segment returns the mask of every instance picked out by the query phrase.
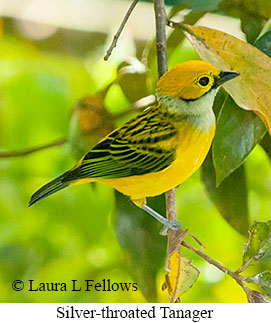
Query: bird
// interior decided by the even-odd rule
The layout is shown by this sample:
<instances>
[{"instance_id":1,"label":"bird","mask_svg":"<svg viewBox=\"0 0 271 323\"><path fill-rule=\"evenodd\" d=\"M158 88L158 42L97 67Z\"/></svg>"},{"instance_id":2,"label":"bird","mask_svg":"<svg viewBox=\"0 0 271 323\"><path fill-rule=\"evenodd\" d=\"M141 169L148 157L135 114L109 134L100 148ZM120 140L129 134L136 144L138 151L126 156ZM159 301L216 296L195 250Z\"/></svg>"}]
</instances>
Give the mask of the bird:
<instances>
[{"instance_id":1,"label":"bird","mask_svg":"<svg viewBox=\"0 0 271 323\"><path fill-rule=\"evenodd\" d=\"M226 82L231 80L241 74L231 71L223 71L208 62L200 60L193 60L179 63L162 75L157 83L156 98L156 103L147 108L132 119L111 132L96 144L92 149L83 156L75 166L42 187L33 194L29 202L29 206L67 187L85 183L96 182L107 184L130 198L135 205L143 209L163 224L163 233L169 229L177 230L182 226L177 220L169 220L147 205L147 197L157 196L168 191L182 183L194 173L202 164L211 146L215 133L216 124L215 117L212 107L218 88Z\"/></svg>"}]
</instances>

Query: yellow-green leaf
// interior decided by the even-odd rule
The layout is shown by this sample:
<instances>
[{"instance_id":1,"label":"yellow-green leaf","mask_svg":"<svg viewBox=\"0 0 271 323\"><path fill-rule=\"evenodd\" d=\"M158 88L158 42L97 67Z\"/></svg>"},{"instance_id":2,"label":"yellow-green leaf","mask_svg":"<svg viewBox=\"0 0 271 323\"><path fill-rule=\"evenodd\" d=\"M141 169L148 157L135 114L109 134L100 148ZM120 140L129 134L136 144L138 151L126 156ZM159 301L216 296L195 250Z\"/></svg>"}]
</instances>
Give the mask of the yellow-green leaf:
<instances>
[{"instance_id":1,"label":"yellow-green leaf","mask_svg":"<svg viewBox=\"0 0 271 323\"><path fill-rule=\"evenodd\" d=\"M170 299L170 302L174 302L184 293L193 286L199 275L199 270L194 266L192 264L190 260L180 254L180 250L176 250L170 257L168 266L169 272L167 276L167 283L168 291Z\"/></svg>"},{"instance_id":2,"label":"yellow-green leaf","mask_svg":"<svg viewBox=\"0 0 271 323\"><path fill-rule=\"evenodd\" d=\"M246 110L254 110L263 121L270 133L271 131L271 59L255 47L224 32L204 27L193 27L185 24L185 32L186 36L191 42L202 58L212 63L223 70L233 70L240 73L239 77L225 84L226 89L234 99L239 106Z\"/></svg>"}]
</instances>

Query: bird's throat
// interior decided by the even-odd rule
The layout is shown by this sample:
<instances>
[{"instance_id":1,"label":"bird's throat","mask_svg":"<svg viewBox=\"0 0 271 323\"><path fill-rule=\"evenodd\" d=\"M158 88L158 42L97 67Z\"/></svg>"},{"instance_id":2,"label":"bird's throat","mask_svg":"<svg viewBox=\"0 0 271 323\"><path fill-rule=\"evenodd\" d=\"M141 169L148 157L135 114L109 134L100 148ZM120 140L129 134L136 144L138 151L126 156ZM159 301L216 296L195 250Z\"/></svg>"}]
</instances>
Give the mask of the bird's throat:
<instances>
[{"instance_id":1,"label":"bird's throat","mask_svg":"<svg viewBox=\"0 0 271 323\"><path fill-rule=\"evenodd\" d=\"M210 91L200 98L196 100L192 101L186 101L174 97L161 95L157 95L158 102L164 107L173 115L176 122L178 121L188 123L199 131L207 132L214 126L215 122L215 116L212 109L216 91Z\"/></svg>"}]
</instances>

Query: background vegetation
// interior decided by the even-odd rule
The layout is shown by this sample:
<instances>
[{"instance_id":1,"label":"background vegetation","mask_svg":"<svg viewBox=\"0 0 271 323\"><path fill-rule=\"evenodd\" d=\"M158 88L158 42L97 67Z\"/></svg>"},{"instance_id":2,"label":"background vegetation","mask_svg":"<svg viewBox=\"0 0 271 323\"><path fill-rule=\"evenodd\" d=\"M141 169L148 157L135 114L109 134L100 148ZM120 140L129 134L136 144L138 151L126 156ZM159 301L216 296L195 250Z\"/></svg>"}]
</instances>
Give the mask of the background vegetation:
<instances>
[{"instance_id":1,"label":"background vegetation","mask_svg":"<svg viewBox=\"0 0 271 323\"><path fill-rule=\"evenodd\" d=\"M74 164L86 148L101 136L100 129L114 127L136 114L134 102L141 98L154 93L157 76L155 50L152 39L153 34L148 35L148 41L136 38L129 39L135 52L133 58L121 44L107 63L102 58L112 36L96 30L84 31L58 27L46 37L36 40L29 34L23 32L21 21L5 16L1 20L0 57L0 146L3 151L18 150L45 144L61 138L68 138L66 144L18 158L0 158L0 302L125 302L168 301L167 292L160 289L165 276L166 238L159 236L160 225L143 212L138 212L128 200L117 194L111 188L101 185L84 185L68 189L27 209L30 196L36 189ZM213 184L209 182L212 174L210 156L205 165L204 173L209 195L202 180L202 170L197 172L177 189L177 202L179 221L206 245L206 253L233 270L241 266L244 244L247 240L247 231L253 220L266 221L270 219L271 174L270 169L270 140L266 136L261 145L253 141L251 149L243 159L245 176L245 182L224 188L227 206L233 201L231 212L225 216L225 203L212 194ZM240 29L234 27L232 31L253 44L271 15L271 8L266 1L204 1L176 1L167 1L174 13L191 25L204 16L206 21L217 21L217 29L226 16L236 17L241 22ZM183 302L246 302L246 296L236 282L189 251L183 251L201 271L197 283L181 297ZM98 282L108 278L113 282L139 282L140 290L136 292L45 292L12 291L11 284L17 279L25 281L33 279L37 282L69 282L73 279L80 281L91 278ZM169 30L168 41L169 68L185 60L198 58L198 54L187 41L181 31ZM270 263L261 263L247 269L250 276L270 268ZM84 104L94 106L95 117L89 119L82 117ZM164 210L163 196L151 202L156 209ZM216 105L220 107L224 92L220 92ZM240 120L252 112L241 111ZM237 131L234 138L240 138L242 133ZM235 193L227 200L228 191ZM94 119L99 125L97 130L93 124ZM116 2L110 0L110 7L114 7ZM104 105L110 114L104 114ZM231 111L230 117L239 114ZM217 16L206 16L210 12ZM126 8L130 2L123 2ZM231 19L229 24L236 25ZM119 39L120 44L126 40Z\"/></svg>"}]
</instances>

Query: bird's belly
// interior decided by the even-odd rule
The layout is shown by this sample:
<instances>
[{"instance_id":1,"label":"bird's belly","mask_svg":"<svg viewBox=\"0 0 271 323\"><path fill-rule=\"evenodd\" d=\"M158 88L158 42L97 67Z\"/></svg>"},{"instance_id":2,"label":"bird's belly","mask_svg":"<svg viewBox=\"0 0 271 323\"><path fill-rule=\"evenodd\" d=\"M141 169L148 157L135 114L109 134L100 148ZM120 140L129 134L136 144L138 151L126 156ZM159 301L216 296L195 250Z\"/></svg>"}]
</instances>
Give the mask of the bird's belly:
<instances>
[{"instance_id":1,"label":"bird's belly","mask_svg":"<svg viewBox=\"0 0 271 323\"><path fill-rule=\"evenodd\" d=\"M130 196L133 200L142 199L146 197L159 195L179 185L195 172L202 164L210 148L214 136L215 126L214 126L207 132L193 130L189 135L187 133L181 134L179 139L181 143L176 153L176 158L172 165L161 171L147 174L115 179L106 179L100 181L113 187L124 194Z\"/></svg>"}]
</instances>

